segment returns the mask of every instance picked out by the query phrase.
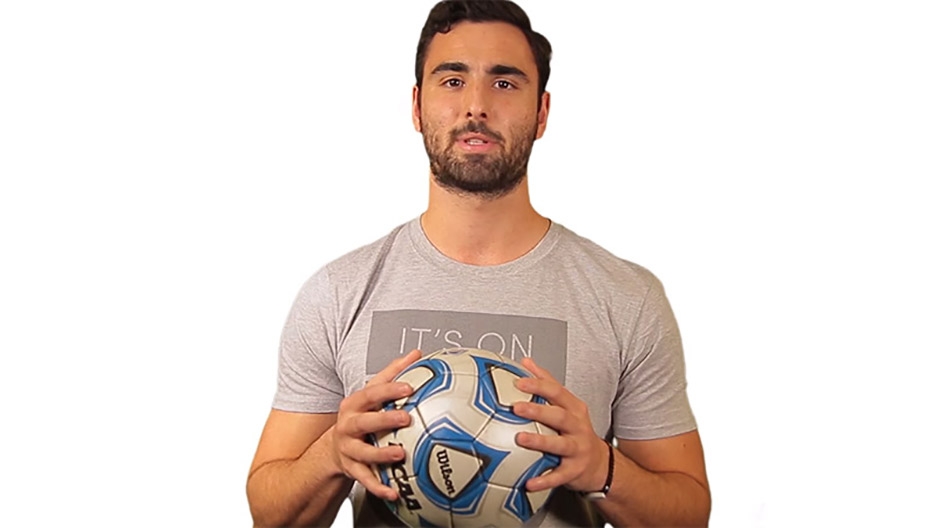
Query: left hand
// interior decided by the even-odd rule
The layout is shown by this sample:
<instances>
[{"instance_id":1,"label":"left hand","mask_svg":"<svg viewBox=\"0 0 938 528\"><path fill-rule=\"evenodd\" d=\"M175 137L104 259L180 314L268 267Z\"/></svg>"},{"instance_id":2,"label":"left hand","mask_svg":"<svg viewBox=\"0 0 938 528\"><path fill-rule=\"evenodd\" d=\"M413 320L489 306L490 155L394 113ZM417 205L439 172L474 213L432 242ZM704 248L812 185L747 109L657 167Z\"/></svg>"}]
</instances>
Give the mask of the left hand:
<instances>
[{"instance_id":1,"label":"left hand","mask_svg":"<svg viewBox=\"0 0 938 528\"><path fill-rule=\"evenodd\" d=\"M536 421L555 429L560 435L549 436L525 432L518 433L515 440L519 446L561 456L561 465L546 475L531 479L527 482L527 490L534 492L563 485L574 491L595 491L601 489L605 483L609 452L606 442L595 434L586 404L571 393L545 370L536 365L530 358L523 358L522 365L534 374L535 378L521 378L514 383L518 389L524 392L541 396L549 401L550 405L521 402L514 404L513 410L518 416Z\"/></svg>"}]
</instances>

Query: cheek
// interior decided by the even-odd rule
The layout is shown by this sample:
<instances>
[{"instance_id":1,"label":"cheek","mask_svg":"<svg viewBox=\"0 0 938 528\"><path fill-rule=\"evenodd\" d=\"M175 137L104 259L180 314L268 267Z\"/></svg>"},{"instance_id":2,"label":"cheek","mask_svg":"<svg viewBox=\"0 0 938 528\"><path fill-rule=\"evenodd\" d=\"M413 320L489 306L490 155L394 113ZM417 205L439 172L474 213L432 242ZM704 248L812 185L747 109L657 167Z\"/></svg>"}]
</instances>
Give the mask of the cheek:
<instances>
[{"instance_id":1,"label":"cheek","mask_svg":"<svg viewBox=\"0 0 938 528\"><path fill-rule=\"evenodd\" d=\"M538 116L536 112L523 112L515 115L507 125L505 129L510 130L513 139L521 139L526 141L536 130L538 125Z\"/></svg>"},{"instance_id":2,"label":"cheek","mask_svg":"<svg viewBox=\"0 0 938 528\"><path fill-rule=\"evenodd\" d=\"M423 133L439 139L446 138L453 127L453 120L447 116L431 113L424 113L422 116L423 120L422 125L423 129Z\"/></svg>"},{"instance_id":3,"label":"cheek","mask_svg":"<svg viewBox=\"0 0 938 528\"><path fill-rule=\"evenodd\" d=\"M530 110L525 112L523 117L521 118L521 122L528 123L532 123L536 124L538 120L538 112L535 106L530 109Z\"/></svg>"},{"instance_id":4,"label":"cheek","mask_svg":"<svg viewBox=\"0 0 938 528\"><path fill-rule=\"evenodd\" d=\"M456 121L456 115L452 110L437 108L424 113L424 119L426 123L430 124L436 128L452 126Z\"/></svg>"},{"instance_id":5,"label":"cheek","mask_svg":"<svg viewBox=\"0 0 938 528\"><path fill-rule=\"evenodd\" d=\"M455 122L459 116L458 104L453 100L433 94L426 94L422 104L422 114L425 122L439 124L447 124Z\"/></svg>"}]
</instances>

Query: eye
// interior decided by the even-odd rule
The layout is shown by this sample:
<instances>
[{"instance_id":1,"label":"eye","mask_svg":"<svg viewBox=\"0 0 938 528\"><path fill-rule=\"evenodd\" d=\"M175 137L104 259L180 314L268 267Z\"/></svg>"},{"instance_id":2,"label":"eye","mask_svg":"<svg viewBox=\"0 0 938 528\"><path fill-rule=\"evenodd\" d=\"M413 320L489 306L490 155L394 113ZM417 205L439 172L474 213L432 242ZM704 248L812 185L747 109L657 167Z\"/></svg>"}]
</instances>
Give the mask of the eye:
<instances>
[{"instance_id":1,"label":"eye","mask_svg":"<svg viewBox=\"0 0 938 528\"><path fill-rule=\"evenodd\" d=\"M444 81L444 86L452 88L457 88L463 86L463 81L460 79L456 78L452 78Z\"/></svg>"},{"instance_id":2,"label":"eye","mask_svg":"<svg viewBox=\"0 0 938 528\"><path fill-rule=\"evenodd\" d=\"M514 85L510 82L506 80L499 80L495 82L495 86L500 89L505 90L513 89Z\"/></svg>"}]
</instances>

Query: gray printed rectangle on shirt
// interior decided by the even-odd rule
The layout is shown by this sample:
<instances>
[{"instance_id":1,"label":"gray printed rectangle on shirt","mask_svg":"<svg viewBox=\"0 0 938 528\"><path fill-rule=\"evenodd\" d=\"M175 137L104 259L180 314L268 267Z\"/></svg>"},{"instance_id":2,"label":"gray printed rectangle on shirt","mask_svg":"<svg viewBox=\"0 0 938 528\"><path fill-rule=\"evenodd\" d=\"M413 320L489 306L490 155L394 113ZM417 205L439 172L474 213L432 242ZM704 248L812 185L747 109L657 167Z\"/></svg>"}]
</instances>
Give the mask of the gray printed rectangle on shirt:
<instances>
[{"instance_id":1,"label":"gray printed rectangle on shirt","mask_svg":"<svg viewBox=\"0 0 938 528\"><path fill-rule=\"evenodd\" d=\"M524 357L531 357L538 365L547 370L561 383L565 382L567 351L567 322L555 319L513 315L466 312L414 310L373 311L366 359L366 376L370 377L380 371L394 359L416 348L427 354L445 348L475 348L489 350L519 362Z\"/></svg>"}]
</instances>

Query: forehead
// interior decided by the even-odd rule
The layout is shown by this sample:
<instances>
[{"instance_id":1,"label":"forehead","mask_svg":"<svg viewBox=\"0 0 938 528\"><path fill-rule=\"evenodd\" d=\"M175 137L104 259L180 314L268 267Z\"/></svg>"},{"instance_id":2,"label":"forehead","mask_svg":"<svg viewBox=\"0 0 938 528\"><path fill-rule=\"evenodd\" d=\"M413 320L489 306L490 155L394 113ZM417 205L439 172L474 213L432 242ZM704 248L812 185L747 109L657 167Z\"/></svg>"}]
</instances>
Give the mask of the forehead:
<instances>
[{"instance_id":1,"label":"forehead","mask_svg":"<svg viewBox=\"0 0 938 528\"><path fill-rule=\"evenodd\" d=\"M525 71L533 78L536 74L535 60L529 44L524 34L519 28L504 22L467 22L459 22L447 33L439 33L434 36L428 47L423 75L427 75L439 64L445 62L462 62L473 68L500 64L514 66Z\"/></svg>"}]
</instances>

